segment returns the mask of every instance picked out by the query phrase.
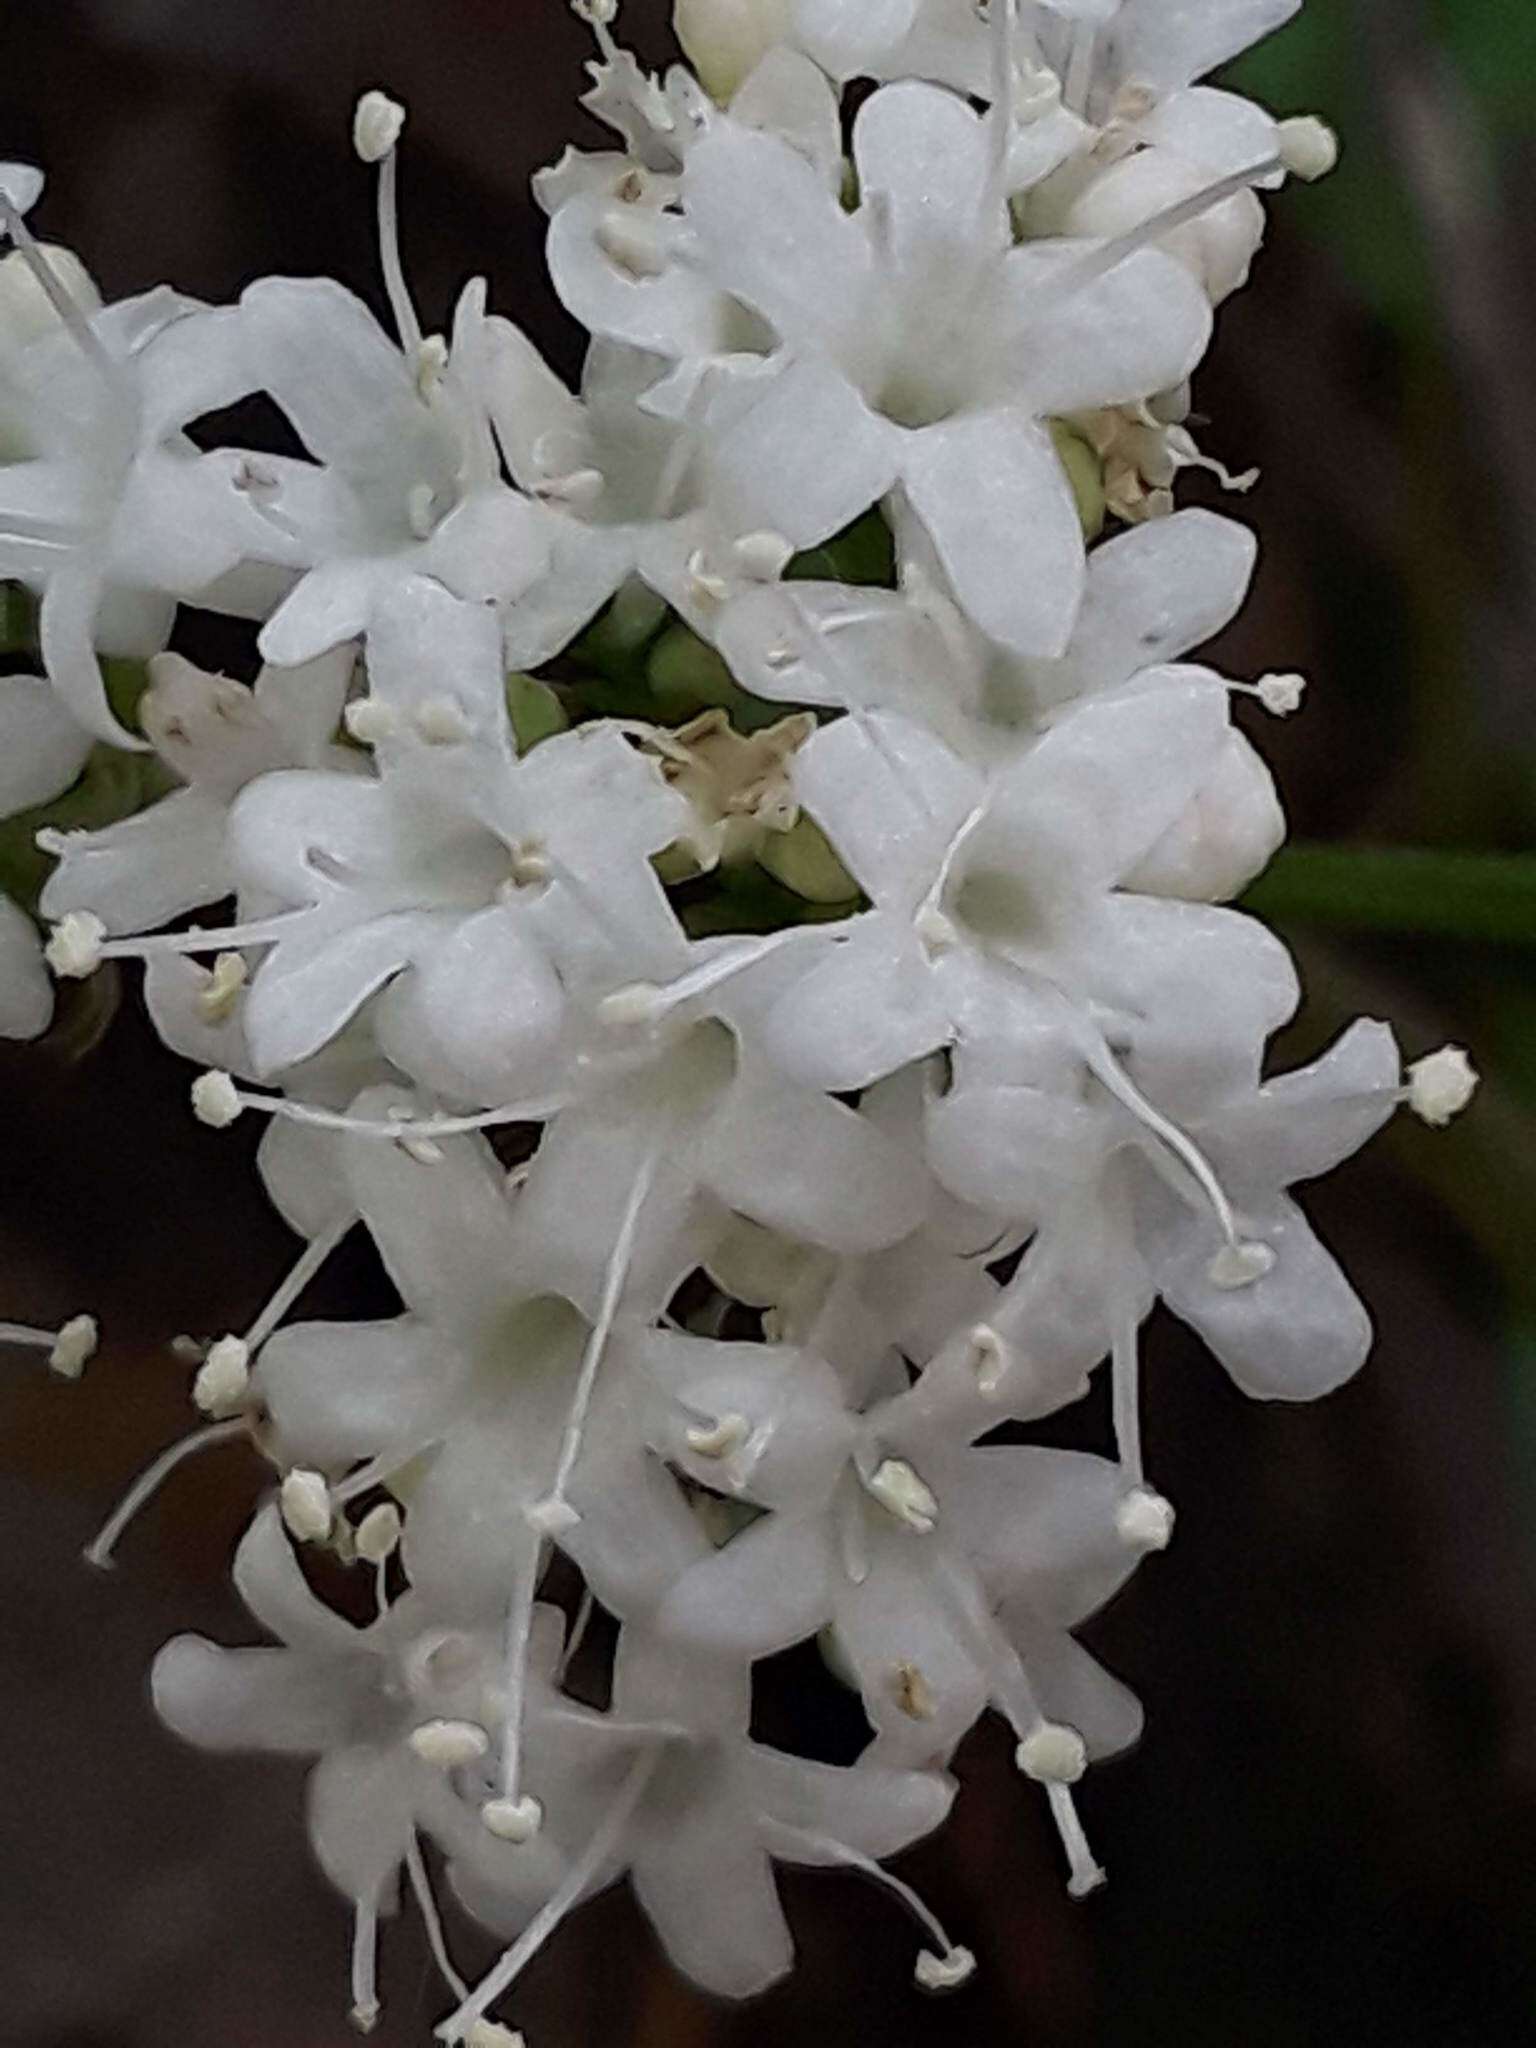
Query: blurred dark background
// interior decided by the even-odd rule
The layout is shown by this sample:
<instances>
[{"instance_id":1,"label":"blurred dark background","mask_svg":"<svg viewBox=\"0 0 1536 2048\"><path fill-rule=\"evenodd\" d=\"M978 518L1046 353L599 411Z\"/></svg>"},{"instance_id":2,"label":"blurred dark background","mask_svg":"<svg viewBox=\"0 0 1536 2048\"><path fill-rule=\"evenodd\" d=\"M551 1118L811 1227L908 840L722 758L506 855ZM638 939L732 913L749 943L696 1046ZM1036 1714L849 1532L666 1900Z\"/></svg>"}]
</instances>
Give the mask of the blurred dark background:
<instances>
[{"instance_id":1,"label":"blurred dark background","mask_svg":"<svg viewBox=\"0 0 1536 2048\"><path fill-rule=\"evenodd\" d=\"M1177 1541L1089 1632L1150 1710L1141 1750L1091 1777L1081 1803L1112 1885L1085 1906L1066 1899L1043 1804L1014 1776L1001 1730L983 1727L961 1753L957 1819L902 1865L982 1959L973 1988L939 2004L910 1991L911 1932L855 1879L790 1875L784 1888L804 1957L796 1979L748 2009L723 2011L671 1976L622 1890L586 1910L528 1974L517 2011L532 2048L764 2048L845 2040L1045 2048L1516 2048L1536 2043L1536 1255L1536 885L1526 864L1536 822L1536 449L1530 360L1536 10L1512 0L1313 0L1306 18L1246 62L1240 77L1282 112L1323 111L1344 132L1344 165L1328 184L1281 195L1255 285L1231 304L1197 394L1210 451L1265 475L1241 511L1264 540L1257 595L1219 652L1234 675L1296 666L1314 679L1306 716L1264 731L1301 847L1255 896L1302 956L1311 1006L1281 1053L1304 1057L1358 1010L1396 1019L1410 1054L1459 1038L1491 1076L1471 1115L1448 1135L1399 1129L1309 1204L1378 1316L1378 1353L1358 1383L1315 1411L1251 1407L1170 1323L1150 1339L1148 1462L1181 1511ZM3 1313L45 1322L93 1306L108 1337L79 1388L9 1358L0 1385L0 2042L7 2048L299 2048L344 2042L346 1915L307 1865L297 1769L202 1759L155 1729L144 1696L147 1659L176 1627L250 1639L221 1574L261 1474L238 1448L191 1467L128 1538L114 1576L92 1575L77 1554L133 1470L187 1424L186 1377L167 1340L242 1326L292 1249L255 1188L244 1129L213 1135L185 1114L185 1071L156 1050L130 999L106 1030L95 998L76 995L48 1042L0 1056ZM0 149L49 166L41 230L80 249L110 296L164 279L217 300L268 270L335 273L377 301L370 184L347 147L353 100L380 83L411 104L403 180L406 259L430 324L471 271L566 364L578 341L548 292L526 180L568 137L587 36L553 0L9 0L0 77ZM443 2006L411 1923L386 1943L384 2046L425 2041ZM840 1737L802 1660L767 1675L764 1726L831 1751ZM354 1245L308 1298L323 1313L372 1311L380 1281ZM652 57L667 53L662 0L626 0L624 31ZM1362 850L1420 848L1411 871ZM466 1962L490 1945L456 1926Z\"/></svg>"}]
</instances>

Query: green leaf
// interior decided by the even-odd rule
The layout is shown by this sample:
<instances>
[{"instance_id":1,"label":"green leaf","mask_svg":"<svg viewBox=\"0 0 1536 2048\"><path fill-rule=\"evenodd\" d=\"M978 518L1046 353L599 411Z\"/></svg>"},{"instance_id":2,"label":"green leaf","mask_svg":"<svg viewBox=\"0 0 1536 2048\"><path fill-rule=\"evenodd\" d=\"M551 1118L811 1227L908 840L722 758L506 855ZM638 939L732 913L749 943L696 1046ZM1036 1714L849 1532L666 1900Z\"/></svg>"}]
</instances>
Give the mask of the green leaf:
<instances>
[{"instance_id":1,"label":"green leaf","mask_svg":"<svg viewBox=\"0 0 1536 2048\"><path fill-rule=\"evenodd\" d=\"M1280 924L1292 922L1340 930L1394 932L1509 945L1536 945L1536 856L1449 852L1431 849L1298 846L1283 852L1243 898L1243 907Z\"/></svg>"}]
</instances>

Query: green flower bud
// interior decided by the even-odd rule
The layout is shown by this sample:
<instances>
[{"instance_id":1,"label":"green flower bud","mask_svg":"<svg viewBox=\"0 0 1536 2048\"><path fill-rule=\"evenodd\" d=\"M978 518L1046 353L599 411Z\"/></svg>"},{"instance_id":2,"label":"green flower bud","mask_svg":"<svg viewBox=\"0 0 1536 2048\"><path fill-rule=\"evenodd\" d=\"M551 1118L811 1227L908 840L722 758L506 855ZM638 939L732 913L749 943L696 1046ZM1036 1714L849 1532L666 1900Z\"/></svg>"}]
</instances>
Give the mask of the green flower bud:
<instances>
[{"instance_id":1,"label":"green flower bud","mask_svg":"<svg viewBox=\"0 0 1536 2048\"><path fill-rule=\"evenodd\" d=\"M771 836L758 855L759 864L781 884L806 901L821 905L845 905L859 896L859 890L815 821L802 814L789 832Z\"/></svg>"},{"instance_id":2,"label":"green flower bud","mask_svg":"<svg viewBox=\"0 0 1536 2048\"><path fill-rule=\"evenodd\" d=\"M1092 541L1102 532L1106 514L1106 498L1101 458L1085 438L1066 422L1056 420L1049 423L1052 438L1074 495L1086 539Z\"/></svg>"},{"instance_id":3,"label":"green flower bud","mask_svg":"<svg viewBox=\"0 0 1536 2048\"><path fill-rule=\"evenodd\" d=\"M506 679L506 696L508 711L519 754L525 755L542 740L568 729L570 721L560 698L549 685L529 675L514 671Z\"/></svg>"}]
</instances>

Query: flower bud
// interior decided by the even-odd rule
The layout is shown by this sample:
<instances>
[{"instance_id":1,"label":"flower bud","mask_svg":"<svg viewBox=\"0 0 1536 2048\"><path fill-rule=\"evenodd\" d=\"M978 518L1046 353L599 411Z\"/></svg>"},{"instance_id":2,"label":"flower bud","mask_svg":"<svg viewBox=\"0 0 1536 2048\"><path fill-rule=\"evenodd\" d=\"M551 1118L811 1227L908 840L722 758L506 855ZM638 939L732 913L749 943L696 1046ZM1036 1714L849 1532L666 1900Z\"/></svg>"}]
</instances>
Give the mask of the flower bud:
<instances>
[{"instance_id":1,"label":"flower bud","mask_svg":"<svg viewBox=\"0 0 1536 2048\"><path fill-rule=\"evenodd\" d=\"M788 37L792 0L674 0L674 30L688 58L708 91L721 103L727 102L771 47Z\"/></svg>"}]
</instances>

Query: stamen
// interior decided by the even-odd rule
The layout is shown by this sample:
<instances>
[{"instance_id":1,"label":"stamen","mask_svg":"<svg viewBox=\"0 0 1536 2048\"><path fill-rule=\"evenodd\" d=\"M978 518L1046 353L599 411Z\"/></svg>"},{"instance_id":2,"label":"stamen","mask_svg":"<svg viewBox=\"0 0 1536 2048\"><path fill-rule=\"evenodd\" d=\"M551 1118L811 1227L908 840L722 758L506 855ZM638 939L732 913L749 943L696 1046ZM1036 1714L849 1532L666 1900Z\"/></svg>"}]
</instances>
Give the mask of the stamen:
<instances>
[{"instance_id":1,"label":"stamen","mask_svg":"<svg viewBox=\"0 0 1536 2048\"><path fill-rule=\"evenodd\" d=\"M1217 1287L1236 1289L1252 1284L1274 1268L1275 1256L1269 1246L1240 1238L1233 1209L1209 1161L1187 1134L1156 1110L1128 1077L1098 1033L1079 1025L1076 1034L1085 1062L1110 1093L1171 1151L1193 1178L1211 1208L1226 1243L1209 1264L1206 1275Z\"/></svg>"},{"instance_id":2,"label":"stamen","mask_svg":"<svg viewBox=\"0 0 1536 2048\"><path fill-rule=\"evenodd\" d=\"M672 1009L709 992L787 945L826 933L826 927L795 925L716 954L702 965L664 985L636 982L614 991L597 1005L600 1020L616 1027L657 1025Z\"/></svg>"},{"instance_id":3,"label":"stamen","mask_svg":"<svg viewBox=\"0 0 1536 2048\"><path fill-rule=\"evenodd\" d=\"M1105 1874L1092 1855L1069 1787L1083 1776L1087 1762L1086 1748L1079 1733L1063 1724L1043 1721L1019 1744L1015 1760L1023 1773L1046 1787L1049 1803L1069 1864L1068 1893L1075 1898L1083 1897L1105 1882Z\"/></svg>"},{"instance_id":4,"label":"stamen","mask_svg":"<svg viewBox=\"0 0 1536 2048\"><path fill-rule=\"evenodd\" d=\"M0 232L10 239L73 341L96 368L114 396L126 398L123 370L108 352L93 327L88 313L75 299L32 234L8 192L0 186Z\"/></svg>"},{"instance_id":5,"label":"stamen","mask_svg":"<svg viewBox=\"0 0 1536 2048\"><path fill-rule=\"evenodd\" d=\"M95 1318L87 1314L81 1314L67 1320L56 1332L8 1322L0 1322L0 1343L45 1350L49 1353L48 1364L60 1377L77 1381L99 1345L99 1327Z\"/></svg>"},{"instance_id":6,"label":"stamen","mask_svg":"<svg viewBox=\"0 0 1536 2048\"><path fill-rule=\"evenodd\" d=\"M562 1650L554 1675L554 1682L557 1688L563 1685L567 1674L584 1641L595 1611L596 1601L590 1587L584 1587L578 1606L574 1622Z\"/></svg>"},{"instance_id":7,"label":"stamen","mask_svg":"<svg viewBox=\"0 0 1536 2048\"><path fill-rule=\"evenodd\" d=\"M1098 249L1066 266L1035 297L1029 310L1034 317L1049 313L1131 257L1235 195L1250 188L1283 167L1279 156L1271 156L1216 180L1180 201L1170 204L1125 233L1105 240Z\"/></svg>"},{"instance_id":8,"label":"stamen","mask_svg":"<svg viewBox=\"0 0 1536 2048\"><path fill-rule=\"evenodd\" d=\"M996 1398L1011 1361L1009 1350L997 1331L984 1324L979 1324L970 1332L968 1361L976 1379L978 1389L985 1398Z\"/></svg>"},{"instance_id":9,"label":"stamen","mask_svg":"<svg viewBox=\"0 0 1536 2048\"><path fill-rule=\"evenodd\" d=\"M405 1863L414 1898L424 1926L430 1951L437 1968L455 1997L461 2000L469 1994L467 1984L453 1964L449 1954L441 1919L417 1833L413 1829L407 1840Z\"/></svg>"},{"instance_id":10,"label":"stamen","mask_svg":"<svg viewBox=\"0 0 1536 2048\"><path fill-rule=\"evenodd\" d=\"M1128 1479L1139 1485L1143 1476L1140 1423L1138 1325L1132 1320L1126 1319L1117 1323L1112 1340L1111 1365L1113 1426L1119 1462Z\"/></svg>"},{"instance_id":11,"label":"stamen","mask_svg":"<svg viewBox=\"0 0 1536 2048\"><path fill-rule=\"evenodd\" d=\"M542 1098L463 1116L370 1119L237 1087L230 1076L214 1069L198 1077L192 1088L193 1107L200 1120L224 1128L246 1108L317 1128L354 1135L386 1138L402 1143L465 1135L511 1123L548 1121L564 1105L561 1099Z\"/></svg>"},{"instance_id":12,"label":"stamen","mask_svg":"<svg viewBox=\"0 0 1536 2048\"><path fill-rule=\"evenodd\" d=\"M503 1670L504 1707L502 1716L500 1779L501 1803L520 1808L521 1738L525 1707L527 1662L535 1597L542 1566L542 1545L536 1541L528 1543L517 1574L507 1616ZM533 1821L528 1834L536 1833L541 1814L519 1816ZM489 1818L483 1815L494 1832L499 1832Z\"/></svg>"},{"instance_id":13,"label":"stamen","mask_svg":"<svg viewBox=\"0 0 1536 2048\"><path fill-rule=\"evenodd\" d=\"M1278 128L1281 162L1289 173L1307 182L1313 182L1329 173L1336 167L1340 152L1338 137L1334 130L1316 116L1294 116L1280 121Z\"/></svg>"},{"instance_id":14,"label":"stamen","mask_svg":"<svg viewBox=\"0 0 1536 2048\"><path fill-rule=\"evenodd\" d=\"M436 2031L442 2042L469 2044L470 2028L506 1991L582 1897L615 1850L648 1784L662 1753L658 1745L636 1758L615 1798L579 1858L572 1865L560 1886L476 1989Z\"/></svg>"},{"instance_id":15,"label":"stamen","mask_svg":"<svg viewBox=\"0 0 1536 2048\"><path fill-rule=\"evenodd\" d=\"M209 930L195 927L184 932L160 933L119 939L104 939L105 924L90 911L70 912L55 925L44 954L55 974L65 978L84 978L107 958L149 958L157 954L194 955L275 943L314 913L307 907L254 922Z\"/></svg>"},{"instance_id":16,"label":"stamen","mask_svg":"<svg viewBox=\"0 0 1536 2048\"><path fill-rule=\"evenodd\" d=\"M244 958L238 952L224 952L216 957L208 981L197 993L196 1006L201 1017L208 1023L217 1025L228 1021L234 1013L248 980L248 970Z\"/></svg>"},{"instance_id":17,"label":"stamen","mask_svg":"<svg viewBox=\"0 0 1536 2048\"><path fill-rule=\"evenodd\" d=\"M1290 716L1300 709L1304 699L1307 683L1304 675L1293 673L1268 673L1255 684L1228 681L1227 688L1233 694L1243 694L1255 697L1271 715L1282 718Z\"/></svg>"},{"instance_id":18,"label":"stamen","mask_svg":"<svg viewBox=\"0 0 1536 2048\"><path fill-rule=\"evenodd\" d=\"M921 1951L913 1974L920 1987L932 1991L954 1989L968 1980L975 1970L975 1958L970 1950L953 1942L939 1920L914 1889L860 1850L831 1837L779 1824L770 1828L770 1841L781 1844L788 1857L798 1860L808 1857L822 1863L830 1861L861 1873L900 1901L935 1944L937 1952Z\"/></svg>"},{"instance_id":19,"label":"stamen","mask_svg":"<svg viewBox=\"0 0 1536 2048\"><path fill-rule=\"evenodd\" d=\"M378 94L366 140L375 145L389 139L383 153L371 159L378 163L377 214L381 266L387 296L403 353L413 366L419 363L423 334L404 275L399 242L398 201L398 142L406 117L404 107ZM363 106L360 102L358 125L362 126ZM365 95L365 102L375 100L375 95Z\"/></svg>"},{"instance_id":20,"label":"stamen","mask_svg":"<svg viewBox=\"0 0 1536 2048\"><path fill-rule=\"evenodd\" d=\"M1048 1801L1069 1863L1068 1893L1073 1899L1086 1897L1106 1882L1106 1873L1093 1856L1080 1820L1070 1788L1058 1783L1047 1786Z\"/></svg>"},{"instance_id":21,"label":"stamen","mask_svg":"<svg viewBox=\"0 0 1536 2048\"><path fill-rule=\"evenodd\" d=\"M402 1519L399 1508L392 1502L383 1502L374 1507L357 1526L354 1537L357 1553L361 1559L378 1567L383 1567L398 1548L402 1531Z\"/></svg>"},{"instance_id":22,"label":"stamen","mask_svg":"<svg viewBox=\"0 0 1536 2048\"><path fill-rule=\"evenodd\" d=\"M689 1427L685 1432L685 1441L689 1450L700 1457L712 1460L726 1460L733 1456L745 1445L751 1434L751 1424L748 1418L736 1412L728 1412L706 1425Z\"/></svg>"},{"instance_id":23,"label":"stamen","mask_svg":"<svg viewBox=\"0 0 1536 2048\"><path fill-rule=\"evenodd\" d=\"M100 1531L83 1553L86 1561L99 1569L111 1569L114 1549L131 1522L182 1462L199 1452L247 1435L247 1424L242 1417L201 1427L169 1446L136 1478Z\"/></svg>"},{"instance_id":24,"label":"stamen","mask_svg":"<svg viewBox=\"0 0 1536 2048\"><path fill-rule=\"evenodd\" d=\"M660 1141L644 1157L634 1177L608 1264L598 1316L589 1334L565 1431L554 1480L549 1496L526 1511L530 1526L543 1533L555 1534L580 1519L564 1497L582 1446L584 1431L601 1364L612 1332L629 1269L641 1213L652 1185L660 1151Z\"/></svg>"},{"instance_id":25,"label":"stamen","mask_svg":"<svg viewBox=\"0 0 1536 2048\"><path fill-rule=\"evenodd\" d=\"M348 2018L359 2033L370 2033L377 2024L381 2009L377 1993L377 1906L359 1901L355 1905L354 1932L352 1954L352 2007Z\"/></svg>"},{"instance_id":26,"label":"stamen","mask_svg":"<svg viewBox=\"0 0 1536 2048\"><path fill-rule=\"evenodd\" d=\"M343 722L349 735L361 744L372 747L395 737L399 729L399 716L392 706L373 696L365 696L349 702L343 710Z\"/></svg>"},{"instance_id":27,"label":"stamen","mask_svg":"<svg viewBox=\"0 0 1536 2048\"><path fill-rule=\"evenodd\" d=\"M357 1219L348 1215L311 1240L245 1334L244 1343L253 1353L267 1340L349 1233Z\"/></svg>"},{"instance_id":28,"label":"stamen","mask_svg":"<svg viewBox=\"0 0 1536 2048\"><path fill-rule=\"evenodd\" d=\"M514 1845L521 1845L532 1839L540 1831L544 1816L542 1804L529 1794L513 1798L498 1798L487 1801L481 1808L481 1820L486 1829L498 1838Z\"/></svg>"}]
</instances>

